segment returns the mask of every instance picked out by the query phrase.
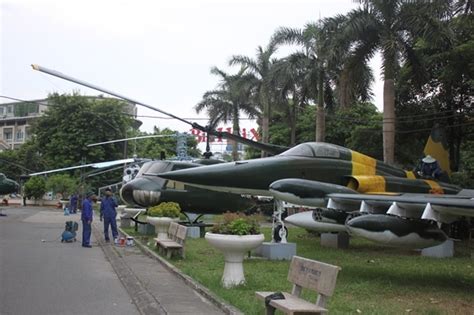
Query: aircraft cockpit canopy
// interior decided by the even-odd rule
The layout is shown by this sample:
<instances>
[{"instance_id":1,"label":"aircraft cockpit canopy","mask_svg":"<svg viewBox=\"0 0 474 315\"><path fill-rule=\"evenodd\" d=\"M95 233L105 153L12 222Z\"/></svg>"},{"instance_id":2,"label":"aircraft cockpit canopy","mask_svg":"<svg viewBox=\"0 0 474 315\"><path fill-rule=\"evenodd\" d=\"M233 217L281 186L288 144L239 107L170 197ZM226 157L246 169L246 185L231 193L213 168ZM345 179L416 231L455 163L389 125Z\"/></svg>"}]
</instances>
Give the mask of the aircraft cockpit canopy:
<instances>
[{"instance_id":1,"label":"aircraft cockpit canopy","mask_svg":"<svg viewBox=\"0 0 474 315\"><path fill-rule=\"evenodd\" d=\"M280 154L282 156L301 156L315 158L313 157L322 158L340 158L343 153L349 150L345 148L337 145L327 143L319 142L310 142L306 143L302 143Z\"/></svg>"},{"instance_id":2,"label":"aircraft cockpit canopy","mask_svg":"<svg viewBox=\"0 0 474 315\"><path fill-rule=\"evenodd\" d=\"M0 180L5 180L6 178L6 176L2 173L0 173Z\"/></svg>"}]
</instances>

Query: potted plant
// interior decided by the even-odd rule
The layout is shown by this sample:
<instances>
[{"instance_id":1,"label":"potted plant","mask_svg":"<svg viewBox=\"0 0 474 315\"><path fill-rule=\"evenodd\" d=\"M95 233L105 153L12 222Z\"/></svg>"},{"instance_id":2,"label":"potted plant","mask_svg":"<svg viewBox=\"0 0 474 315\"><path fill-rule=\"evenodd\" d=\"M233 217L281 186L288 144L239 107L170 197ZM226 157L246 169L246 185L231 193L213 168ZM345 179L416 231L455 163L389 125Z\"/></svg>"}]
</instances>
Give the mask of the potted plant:
<instances>
[{"instance_id":1,"label":"potted plant","mask_svg":"<svg viewBox=\"0 0 474 315\"><path fill-rule=\"evenodd\" d=\"M167 233L170 223L174 221L179 221L181 210L179 204L174 202L163 202L158 205L150 208L147 211L147 222L155 226L155 230L157 233L157 239L167 239Z\"/></svg>"},{"instance_id":2,"label":"potted plant","mask_svg":"<svg viewBox=\"0 0 474 315\"><path fill-rule=\"evenodd\" d=\"M225 213L216 223L210 231L206 233L205 238L209 243L212 246L223 252L225 261L224 273L221 280L224 287L228 288L245 283L245 279L243 269L243 262L245 254L249 251L261 245L264 240L264 235L260 233L259 223L255 217L232 213Z\"/></svg>"}]
</instances>

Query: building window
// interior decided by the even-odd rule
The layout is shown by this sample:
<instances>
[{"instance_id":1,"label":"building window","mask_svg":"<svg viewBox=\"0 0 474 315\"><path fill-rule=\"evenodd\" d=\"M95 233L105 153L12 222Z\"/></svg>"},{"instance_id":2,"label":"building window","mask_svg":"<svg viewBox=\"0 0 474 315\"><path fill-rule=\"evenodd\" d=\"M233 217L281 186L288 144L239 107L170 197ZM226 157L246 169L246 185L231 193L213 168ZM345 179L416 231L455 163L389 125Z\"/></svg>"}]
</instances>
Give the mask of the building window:
<instances>
[{"instance_id":1,"label":"building window","mask_svg":"<svg viewBox=\"0 0 474 315\"><path fill-rule=\"evenodd\" d=\"M16 140L18 141L22 141L24 138L24 134L23 130L18 130L16 134Z\"/></svg>"},{"instance_id":2,"label":"building window","mask_svg":"<svg viewBox=\"0 0 474 315\"><path fill-rule=\"evenodd\" d=\"M0 115L3 115L5 111L5 108L4 107L0 107Z\"/></svg>"},{"instance_id":3,"label":"building window","mask_svg":"<svg viewBox=\"0 0 474 315\"><path fill-rule=\"evenodd\" d=\"M7 109L7 113L10 114L11 114L13 110L13 106L8 106Z\"/></svg>"},{"instance_id":4,"label":"building window","mask_svg":"<svg viewBox=\"0 0 474 315\"><path fill-rule=\"evenodd\" d=\"M12 140L12 130L10 129L5 129L4 132L4 140L8 141L6 142L11 142Z\"/></svg>"}]
</instances>

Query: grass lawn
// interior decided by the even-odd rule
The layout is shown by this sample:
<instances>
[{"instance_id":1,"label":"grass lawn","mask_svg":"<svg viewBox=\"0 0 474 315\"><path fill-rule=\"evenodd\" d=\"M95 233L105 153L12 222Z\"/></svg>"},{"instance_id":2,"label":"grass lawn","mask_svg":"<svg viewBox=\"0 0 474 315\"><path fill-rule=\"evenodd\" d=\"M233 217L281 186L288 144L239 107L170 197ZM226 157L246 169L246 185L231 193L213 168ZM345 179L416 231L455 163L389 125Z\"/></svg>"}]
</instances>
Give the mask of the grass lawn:
<instances>
[{"instance_id":1,"label":"grass lawn","mask_svg":"<svg viewBox=\"0 0 474 315\"><path fill-rule=\"evenodd\" d=\"M351 239L350 248L344 250L321 247L319 237L298 228L290 228L289 241L297 243L297 255L340 266L342 269L338 277L335 293L329 300L328 308L332 314L474 314L474 261L471 257L473 249L468 247L467 242L456 243L456 257L447 259L441 259L422 257L417 252L379 246L361 239ZM269 261L259 258L252 258L244 260L244 271L247 284L230 289L221 288L220 281L224 266L223 255L208 245L205 239L186 239L186 259L173 259L169 261L185 273L246 314L264 314L263 302L255 299L254 291L291 291L291 284L286 280L290 261ZM310 301L315 301L316 293L303 291L303 296ZM262 228L267 241L271 239L270 234L271 228ZM129 228L125 232L138 236L133 228Z\"/></svg>"}]
</instances>

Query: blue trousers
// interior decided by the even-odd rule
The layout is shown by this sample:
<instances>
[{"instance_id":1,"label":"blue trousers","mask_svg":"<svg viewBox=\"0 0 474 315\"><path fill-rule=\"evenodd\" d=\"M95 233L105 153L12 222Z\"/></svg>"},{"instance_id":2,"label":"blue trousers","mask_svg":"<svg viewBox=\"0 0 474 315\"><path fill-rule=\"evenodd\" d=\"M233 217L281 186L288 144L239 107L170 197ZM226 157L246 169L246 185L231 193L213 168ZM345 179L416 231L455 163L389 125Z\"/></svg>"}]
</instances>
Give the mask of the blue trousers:
<instances>
[{"instance_id":1,"label":"blue trousers","mask_svg":"<svg viewBox=\"0 0 474 315\"><path fill-rule=\"evenodd\" d=\"M91 224L84 220L82 220L83 227L82 236L82 244L83 246L88 245L90 245L91 229Z\"/></svg>"},{"instance_id":2,"label":"blue trousers","mask_svg":"<svg viewBox=\"0 0 474 315\"><path fill-rule=\"evenodd\" d=\"M109 226L110 224L113 239L117 238L118 236L117 226L116 221L116 217L114 216L112 217L104 217L104 234L105 240L110 240L109 235Z\"/></svg>"}]
</instances>

